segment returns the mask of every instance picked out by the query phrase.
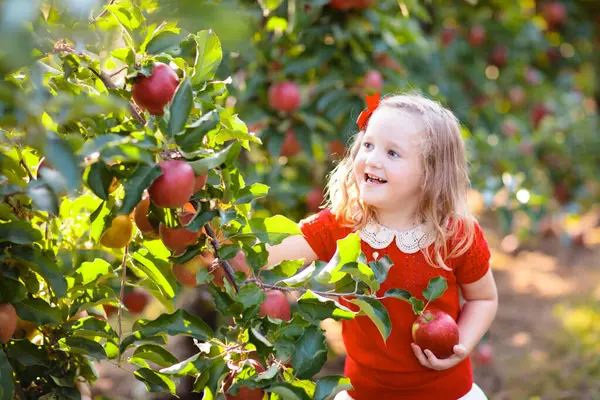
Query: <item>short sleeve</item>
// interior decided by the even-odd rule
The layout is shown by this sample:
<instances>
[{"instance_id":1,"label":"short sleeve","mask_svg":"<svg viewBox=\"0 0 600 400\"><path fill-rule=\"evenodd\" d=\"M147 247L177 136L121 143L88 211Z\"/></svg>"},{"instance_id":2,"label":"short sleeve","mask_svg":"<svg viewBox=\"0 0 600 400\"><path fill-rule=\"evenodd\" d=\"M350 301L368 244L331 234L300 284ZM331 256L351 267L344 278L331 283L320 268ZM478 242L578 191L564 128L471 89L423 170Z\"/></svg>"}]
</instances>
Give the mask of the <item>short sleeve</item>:
<instances>
[{"instance_id":1,"label":"short sleeve","mask_svg":"<svg viewBox=\"0 0 600 400\"><path fill-rule=\"evenodd\" d=\"M469 249L463 255L458 258L458 262L454 272L458 283L465 284L474 283L483 277L487 272L490 266L489 262L490 258L490 251L482 229L477 223L475 223L474 230L474 239Z\"/></svg>"},{"instance_id":2,"label":"short sleeve","mask_svg":"<svg viewBox=\"0 0 600 400\"><path fill-rule=\"evenodd\" d=\"M329 209L324 209L320 212L300 221L299 226L305 238L319 259L319 260L327 262L333 257L336 247L336 242L333 233L336 223L335 217Z\"/></svg>"}]
</instances>

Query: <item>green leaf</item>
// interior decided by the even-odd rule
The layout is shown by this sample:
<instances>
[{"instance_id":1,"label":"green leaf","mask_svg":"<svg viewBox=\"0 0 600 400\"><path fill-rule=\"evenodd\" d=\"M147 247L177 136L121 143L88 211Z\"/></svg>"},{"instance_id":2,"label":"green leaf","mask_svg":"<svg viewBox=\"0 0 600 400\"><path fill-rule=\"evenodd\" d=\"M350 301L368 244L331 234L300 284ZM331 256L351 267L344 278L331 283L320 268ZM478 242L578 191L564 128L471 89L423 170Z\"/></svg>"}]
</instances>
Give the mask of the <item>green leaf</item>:
<instances>
[{"instance_id":1,"label":"green leaf","mask_svg":"<svg viewBox=\"0 0 600 400\"><path fill-rule=\"evenodd\" d=\"M99 258L97 258L92 262L87 261L81 264L81 266L74 271L74 284L82 285L86 285L94 281L99 277L108 275L112 273L113 271L111 264L104 260Z\"/></svg>"},{"instance_id":2,"label":"green leaf","mask_svg":"<svg viewBox=\"0 0 600 400\"><path fill-rule=\"evenodd\" d=\"M187 359L177 363L175 363L165 368L160 369L158 372L167 375L183 376L192 375L199 375L201 372L201 368L198 368L196 364L198 364L202 361L206 361L210 364L210 360L197 360L203 354L197 353Z\"/></svg>"},{"instance_id":3,"label":"green leaf","mask_svg":"<svg viewBox=\"0 0 600 400\"><path fill-rule=\"evenodd\" d=\"M63 338L59 340L59 345L61 349L67 352L75 353L85 355L99 360L103 359L107 359L107 355L105 350L102 345L93 340L84 337L80 337L70 336L72 337Z\"/></svg>"},{"instance_id":4,"label":"green leaf","mask_svg":"<svg viewBox=\"0 0 600 400\"><path fill-rule=\"evenodd\" d=\"M17 244L31 244L42 239L42 235L40 231L34 228L29 224L23 221L13 221L6 223L0 223L0 242L8 241Z\"/></svg>"},{"instance_id":5,"label":"green leaf","mask_svg":"<svg viewBox=\"0 0 600 400\"><path fill-rule=\"evenodd\" d=\"M331 375L320 378L317 382L316 389L314 395L314 400L320 400L333 399L337 393L339 393L345 390L350 390L354 387L351 384L350 379L344 376L338 375Z\"/></svg>"},{"instance_id":6,"label":"green leaf","mask_svg":"<svg viewBox=\"0 0 600 400\"><path fill-rule=\"evenodd\" d=\"M179 362L175 356L173 355L163 347L155 344L144 344L136 348L132 356L129 360L132 363L138 365L135 363L141 360L146 361L150 361L162 367L169 367Z\"/></svg>"},{"instance_id":7,"label":"green leaf","mask_svg":"<svg viewBox=\"0 0 600 400\"><path fill-rule=\"evenodd\" d=\"M412 296L410 292L404 289L393 288L393 289L388 290L384 295L384 297L390 297L400 299L408 302Z\"/></svg>"},{"instance_id":8,"label":"green leaf","mask_svg":"<svg viewBox=\"0 0 600 400\"><path fill-rule=\"evenodd\" d=\"M228 166L236 160L241 150L241 145L237 142L233 142L225 148L211 156L195 161L187 162L193 169L196 175L207 175L209 171L223 165Z\"/></svg>"},{"instance_id":9,"label":"green leaf","mask_svg":"<svg viewBox=\"0 0 600 400\"><path fill-rule=\"evenodd\" d=\"M165 375L155 371L149 368L141 368L134 372L135 377L146 385L147 390L152 393L163 392L169 392L174 395L176 392L176 388L175 384L172 379Z\"/></svg>"},{"instance_id":10,"label":"green leaf","mask_svg":"<svg viewBox=\"0 0 600 400\"><path fill-rule=\"evenodd\" d=\"M14 386L13 375L13 370L11 365L4 351L0 350L0 399L13 399Z\"/></svg>"},{"instance_id":11,"label":"green leaf","mask_svg":"<svg viewBox=\"0 0 600 400\"><path fill-rule=\"evenodd\" d=\"M256 328L250 328L248 331L249 339L250 343L251 343L255 346L259 353L264 354L268 354L272 352L273 348L273 344Z\"/></svg>"},{"instance_id":12,"label":"green leaf","mask_svg":"<svg viewBox=\"0 0 600 400\"><path fill-rule=\"evenodd\" d=\"M41 211L46 211L56 216L59 212L59 203L55 193L47 184L42 184L38 181L34 181L27 187L26 193L30 198L35 208Z\"/></svg>"},{"instance_id":13,"label":"green leaf","mask_svg":"<svg viewBox=\"0 0 600 400\"><path fill-rule=\"evenodd\" d=\"M346 274L339 271L346 263L357 262L361 253L360 242L360 238L357 233L352 233L343 239L337 240L337 248L335 254L325 267L323 268L315 278L316 281L323 284L332 283L340 281Z\"/></svg>"},{"instance_id":14,"label":"green leaf","mask_svg":"<svg viewBox=\"0 0 600 400\"><path fill-rule=\"evenodd\" d=\"M392 260L390 259L388 255L386 255L379 260L370 262L368 265L372 268L375 278L379 283L383 283L387 279L388 273L390 269L394 264Z\"/></svg>"},{"instance_id":15,"label":"green leaf","mask_svg":"<svg viewBox=\"0 0 600 400\"><path fill-rule=\"evenodd\" d=\"M354 318L355 313L346 307L334 300L317 294L309 290L298 299L298 307L301 313L310 320L316 323L327 318L333 318L337 320L344 319L349 320Z\"/></svg>"},{"instance_id":16,"label":"green leaf","mask_svg":"<svg viewBox=\"0 0 600 400\"><path fill-rule=\"evenodd\" d=\"M50 164L64 177L68 190L73 191L79 189L81 182L81 178L82 174L79 167L79 159L74 153L69 143L60 137L53 133L50 133L45 147L45 156Z\"/></svg>"},{"instance_id":17,"label":"green leaf","mask_svg":"<svg viewBox=\"0 0 600 400\"><path fill-rule=\"evenodd\" d=\"M147 43L146 48L146 53L150 55L157 55L161 53L165 53L171 51L178 51L181 41L187 36L185 34L177 33L172 31L164 30L157 34Z\"/></svg>"},{"instance_id":18,"label":"green leaf","mask_svg":"<svg viewBox=\"0 0 600 400\"><path fill-rule=\"evenodd\" d=\"M170 105L170 116L166 133L172 137L183 130L193 106L193 93L191 84L189 78L185 78L180 84Z\"/></svg>"},{"instance_id":19,"label":"green leaf","mask_svg":"<svg viewBox=\"0 0 600 400\"><path fill-rule=\"evenodd\" d=\"M390 334L392 328L388 313L384 305L379 301L373 298L362 297L351 300L351 302L359 306L361 311L371 319L380 332L385 342Z\"/></svg>"},{"instance_id":20,"label":"green leaf","mask_svg":"<svg viewBox=\"0 0 600 400\"><path fill-rule=\"evenodd\" d=\"M69 321L62 325L64 329L68 330L67 334L80 337L94 338L101 337L115 341L119 338L116 333L109 324L105 321L90 315L89 317L83 318L77 320Z\"/></svg>"},{"instance_id":21,"label":"green leaf","mask_svg":"<svg viewBox=\"0 0 600 400\"><path fill-rule=\"evenodd\" d=\"M22 339L20 340L13 340L7 347L8 354L10 358L17 360L26 367L37 365L48 367L51 361L48 358L48 352L43 348L30 342L28 339Z\"/></svg>"},{"instance_id":22,"label":"green leaf","mask_svg":"<svg viewBox=\"0 0 600 400\"><path fill-rule=\"evenodd\" d=\"M342 266L339 270L339 272L346 273L350 274L356 281L365 283L369 286L370 290L374 293L379 289L380 285L375 279L373 270L366 265L362 263L358 262L351 262Z\"/></svg>"},{"instance_id":23,"label":"green leaf","mask_svg":"<svg viewBox=\"0 0 600 400\"><path fill-rule=\"evenodd\" d=\"M301 235L302 232L296 223L281 215L275 215L275 216L263 219L259 218L252 218L249 222L253 234L261 241L270 245L275 245L280 243L287 237L293 235Z\"/></svg>"},{"instance_id":24,"label":"green leaf","mask_svg":"<svg viewBox=\"0 0 600 400\"><path fill-rule=\"evenodd\" d=\"M267 388L263 390L267 391L265 392L275 393L280 396L281 400L310 400L310 398L306 392L301 388L294 386L290 383L286 382L278 382Z\"/></svg>"},{"instance_id":25,"label":"green leaf","mask_svg":"<svg viewBox=\"0 0 600 400\"><path fill-rule=\"evenodd\" d=\"M188 313L187 311L180 309L171 314L163 314L153 321L140 320L136 322L134 328L141 331L146 338L160 333L164 333L172 336L177 335L189 336L204 341L214 336L212 329L199 317Z\"/></svg>"},{"instance_id":26,"label":"green leaf","mask_svg":"<svg viewBox=\"0 0 600 400\"><path fill-rule=\"evenodd\" d=\"M37 325L50 324L56 325L60 320L60 313L58 308L53 308L41 298L29 298L31 299L26 299L18 303L13 303L19 317L24 320L33 322Z\"/></svg>"},{"instance_id":27,"label":"green leaf","mask_svg":"<svg viewBox=\"0 0 600 400\"><path fill-rule=\"evenodd\" d=\"M136 266L142 270L152 281L166 298L171 299L175 296L176 285L172 283L165 277L164 273L171 270L170 269L166 262L166 261L156 258L149 253L148 250L141 248L132 255L132 258Z\"/></svg>"},{"instance_id":28,"label":"green leaf","mask_svg":"<svg viewBox=\"0 0 600 400\"><path fill-rule=\"evenodd\" d=\"M297 376L301 379L309 379L319 372L327 360L327 348L325 342L325 337L322 330L316 326L311 326L305 330L296 343L295 353L292 356L292 366L296 372Z\"/></svg>"},{"instance_id":29,"label":"green leaf","mask_svg":"<svg viewBox=\"0 0 600 400\"><path fill-rule=\"evenodd\" d=\"M442 276L438 276L430 279L427 287L422 293L425 299L429 301L433 301L438 298L442 296L448 287L446 279Z\"/></svg>"},{"instance_id":30,"label":"green leaf","mask_svg":"<svg viewBox=\"0 0 600 400\"><path fill-rule=\"evenodd\" d=\"M130 214L141 200L144 190L148 188L156 179L162 175L162 169L157 165L149 165L141 163L136 168L132 175L122 181L125 192L125 197L118 214L123 215Z\"/></svg>"},{"instance_id":31,"label":"green leaf","mask_svg":"<svg viewBox=\"0 0 600 400\"><path fill-rule=\"evenodd\" d=\"M269 186L261 183L255 183L250 186L247 186L243 188L237 193L237 197L233 204L237 204L236 205L248 203L255 199L264 197L268 194Z\"/></svg>"},{"instance_id":32,"label":"green leaf","mask_svg":"<svg viewBox=\"0 0 600 400\"><path fill-rule=\"evenodd\" d=\"M198 55L195 67L195 72L193 76L193 84L196 85L200 84L207 80L213 79L216 71L222 60L223 55L220 42L218 38L212 30L206 30L198 32L196 39L198 46Z\"/></svg>"},{"instance_id":33,"label":"green leaf","mask_svg":"<svg viewBox=\"0 0 600 400\"><path fill-rule=\"evenodd\" d=\"M89 171L87 178L87 184L94 193L100 198L107 201L109 194L109 188L112 182L113 175L110 171L107 166L103 161L99 160L99 161L91 165Z\"/></svg>"},{"instance_id":34,"label":"green leaf","mask_svg":"<svg viewBox=\"0 0 600 400\"><path fill-rule=\"evenodd\" d=\"M51 288L56 295L60 297L65 297L67 290L67 283L62 271L55 262L36 248L14 247L11 252L14 257L28 262L28 266L41 275Z\"/></svg>"},{"instance_id":35,"label":"green leaf","mask_svg":"<svg viewBox=\"0 0 600 400\"><path fill-rule=\"evenodd\" d=\"M186 127L185 131L175 135L175 141L180 148L184 151L192 152L203 146L203 139L207 133L218 127L220 119L219 114L215 109L206 113L201 117Z\"/></svg>"},{"instance_id":36,"label":"green leaf","mask_svg":"<svg viewBox=\"0 0 600 400\"><path fill-rule=\"evenodd\" d=\"M264 292L256 283L251 283L247 285L244 285L236 295L236 300L244 305L245 309L250 308L254 306L258 306L267 298Z\"/></svg>"},{"instance_id":37,"label":"green leaf","mask_svg":"<svg viewBox=\"0 0 600 400\"><path fill-rule=\"evenodd\" d=\"M280 282L286 285L295 287L296 286L303 286L312 276L316 269L315 265L311 264L300 272ZM288 261L284 261L284 263L291 263ZM290 262L293 263L297 263L294 261Z\"/></svg>"},{"instance_id":38,"label":"green leaf","mask_svg":"<svg viewBox=\"0 0 600 400\"><path fill-rule=\"evenodd\" d=\"M0 280L0 304L11 303L19 302L26 298L26 289L24 285L18 280L7 276L3 276Z\"/></svg>"}]
</instances>

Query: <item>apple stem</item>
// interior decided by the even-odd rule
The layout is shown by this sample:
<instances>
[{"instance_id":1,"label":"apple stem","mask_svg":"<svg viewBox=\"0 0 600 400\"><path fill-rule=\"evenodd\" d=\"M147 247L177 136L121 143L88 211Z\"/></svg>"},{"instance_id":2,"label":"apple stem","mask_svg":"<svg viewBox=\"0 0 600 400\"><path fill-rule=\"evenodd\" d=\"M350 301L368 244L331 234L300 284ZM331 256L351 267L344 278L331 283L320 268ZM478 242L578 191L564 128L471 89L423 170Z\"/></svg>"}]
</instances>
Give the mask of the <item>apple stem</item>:
<instances>
[{"instance_id":1,"label":"apple stem","mask_svg":"<svg viewBox=\"0 0 600 400\"><path fill-rule=\"evenodd\" d=\"M118 326L119 344L121 344L122 340L122 314L123 306L124 290L126 282L126 268L128 253L129 243L125 247L122 263L122 279L119 299L120 305L118 309ZM119 345L118 361L118 366L121 367L121 351Z\"/></svg>"},{"instance_id":2,"label":"apple stem","mask_svg":"<svg viewBox=\"0 0 600 400\"><path fill-rule=\"evenodd\" d=\"M220 261L229 280L233 286L236 292L239 292L239 288L236 283L234 276L234 272L227 260L220 260ZM211 238L211 243L215 250L216 254L220 253L219 252L220 246L215 234L211 226L208 223L204 225L204 229Z\"/></svg>"}]
</instances>

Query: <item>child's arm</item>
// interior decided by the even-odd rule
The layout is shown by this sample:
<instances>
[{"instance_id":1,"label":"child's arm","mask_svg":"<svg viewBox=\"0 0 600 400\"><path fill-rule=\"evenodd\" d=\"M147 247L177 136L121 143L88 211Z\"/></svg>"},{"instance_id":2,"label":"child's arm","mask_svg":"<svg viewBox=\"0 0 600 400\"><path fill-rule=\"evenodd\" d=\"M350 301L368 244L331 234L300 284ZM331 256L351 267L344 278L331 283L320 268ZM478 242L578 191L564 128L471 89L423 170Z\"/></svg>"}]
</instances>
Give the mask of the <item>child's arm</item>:
<instances>
[{"instance_id":1,"label":"child's arm","mask_svg":"<svg viewBox=\"0 0 600 400\"><path fill-rule=\"evenodd\" d=\"M468 284L462 284L461 288L465 302L462 308L458 322L460 344L454 347L455 354L445 359L439 359L429 350L423 350L414 344L412 345L414 353L422 365L437 370L442 370L450 368L462 361L477 345L490 326L495 316L498 305L498 299L496 286L491 269L488 269L487 273L481 278L475 282Z\"/></svg>"},{"instance_id":2,"label":"child's arm","mask_svg":"<svg viewBox=\"0 0 600 400\"><path fill-rule=\"evenodd\" d=\"M285 238L280 244L273 246L267 246L267 250L269 253L267 264L267 266L272 266L280 263L285 260L303 259L306 266L319 258L302 235L295 235Z\"/></svg>"}]
</instances>

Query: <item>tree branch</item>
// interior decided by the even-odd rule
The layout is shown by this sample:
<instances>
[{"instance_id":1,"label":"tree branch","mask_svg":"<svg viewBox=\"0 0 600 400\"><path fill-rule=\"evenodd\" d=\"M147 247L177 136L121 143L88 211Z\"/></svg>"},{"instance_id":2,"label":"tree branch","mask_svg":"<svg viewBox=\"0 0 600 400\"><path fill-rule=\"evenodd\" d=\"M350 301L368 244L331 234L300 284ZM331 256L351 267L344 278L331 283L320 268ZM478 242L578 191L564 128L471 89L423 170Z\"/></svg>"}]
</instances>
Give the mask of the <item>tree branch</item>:
<instances>
[{"instance_id":1,"label":"tree branch","mask_svg":"<svg viewBox=\"0 0 600 400\"><path fill-rule=\"evenodd\" d=\"M323 296L336 297L347 297L345 296L360 298L366 298L381 299L372 295L367 295L355 293L347 293L327 292L297 287L284 287L262 283L261 281L256 278L245 280L245 284L254 282L263 287L269 289L283 291L287 292L300 291L304 293L310 290L312 292Z\"/></svg>"},{"instance_id":2,"label":"tree branch","mask_svg":"<svg viewBox=\"0 0 600 400\"><path fill-rule=\"evenodd\" d=\"M90 21L89 24L90 25L94 24L97 20L104 16L104 14L108 11L108 7L113 4L114 4L116 0L110 0L109 4L105 6L105 7L101 13Z\"/></svg>"},{"instance_id":3,"label":"tree branch","mask_svg":"<svg viewBox=\"0 0 600 400\"><path fill-rule=\"evenodd\" d=\"M90 67L88 67L92 73L94 73L103 83L108 89L116 90L118 88L111 78L108 74L102 71L97 71ZM135 119L143 125L145 125L146 121L144 117L138 112L134 104L130 101L128 105L131 112Z\"/></svg>"},{"instance_id":4,"label":"tree branch","mask_svg":"<svg viewBox=\"0 0 600 400\"><path fill-rule=\"evenodd\" d=\"M126 268L128 253L129 243L125 247L122 264L122 280L121 284L119 300L120 304L118 310L118 326L119 344L118 365L121 366L121 356L122 356L121 352L120 347L122 340L122 317L123 307L122 307L124 295L124 290L126 282Z\"/></svg>"},{"instance_id":5,"label":"tree branch","mask_svg":"<svg viewBox=\"0 0 600 400\"><path fill-rule=\"evenodd\" d=\"M229 280L233 286L236 292L239 292L239 288L236 283L234 277L234 272L227 260L220 260L220 261ZM219 250L220 246L218 241L212 228L209 224L204 224L204 228L207 233L211 238L211 243L217 255Z\"/></svg>"},{"instance_id":6,"label":"tree branch","mask_svg":"<svg viewBox=\"0 0 600 400\"><path fill-rule=\"evenodd\" d=\"M16 149L19 156L21 165L23 166L27 173L30 180L30 181L35 180L24 158L20 148L17 146L15 146Z\"/></svg>"}]
</instances>

